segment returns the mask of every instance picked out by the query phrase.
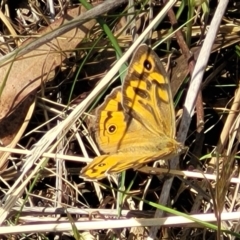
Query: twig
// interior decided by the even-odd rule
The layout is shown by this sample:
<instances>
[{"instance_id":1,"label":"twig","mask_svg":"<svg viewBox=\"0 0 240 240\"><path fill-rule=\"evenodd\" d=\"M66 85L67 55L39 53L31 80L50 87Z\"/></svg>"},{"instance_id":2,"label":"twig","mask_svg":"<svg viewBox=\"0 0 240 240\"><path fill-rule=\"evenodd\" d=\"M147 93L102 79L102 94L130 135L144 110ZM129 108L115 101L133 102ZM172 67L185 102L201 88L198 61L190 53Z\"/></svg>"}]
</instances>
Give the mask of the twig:
<instances>
[{"instance_id":1,"label":"twig","mask_svg":"<svg viewBox=\"0 0 240 240\"><path fill-rule=\"evenodd\" d=\"M181 123L179 130L178 138L181 142L185 142L185 141L190 124L194 109L195 103L196 98L200 88L202 81L203 75L205 71L211 51L213 45L223 16L229 1L224 0L220 0L217 8L213 18L211 22L209 30L207 34L196 63L191 80L190 86L187 94L186 99L183 110L183 115Z\"/></svg>"}]
</instances>

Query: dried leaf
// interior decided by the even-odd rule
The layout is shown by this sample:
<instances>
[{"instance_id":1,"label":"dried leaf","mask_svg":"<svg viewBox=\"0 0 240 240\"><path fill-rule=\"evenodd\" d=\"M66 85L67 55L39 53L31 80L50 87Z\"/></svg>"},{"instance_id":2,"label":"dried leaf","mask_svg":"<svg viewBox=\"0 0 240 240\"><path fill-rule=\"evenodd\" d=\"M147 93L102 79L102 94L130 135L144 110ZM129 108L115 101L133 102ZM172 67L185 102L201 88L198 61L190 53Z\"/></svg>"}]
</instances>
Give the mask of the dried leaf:
<instances>
[{"instance_id":1,"label":"dried leaf","mask_svg":"<svg viewBox=\"0 0 240 240\"><path fill-rule=\"evenodd\" d=\"M28 122L31 117L32 111L29 114L28 110L32 103L34 98L30 95L44 82L49 81L55 76L55 68L61 65L62 61L68 57L69 53L64 51L74 49L79 44L96 22L95 20L92 20L74 29L61 36L57 39L54 39L29 53L21 57L11 65L11 62L0 68L0 74L2 77L0 80L0 86L4 84L4 77L7 76L7 80L0 98L0 141L2 146L15 147L21 137L27 126ZM43 35L57 28L70 20L86 11L84 7L76 7L78 8L70 9L63 19L59 19L39 33ZM0 152L0 169L3 170L9 155L7 152ZM23 43L27 44L34 39L30 39ZM7 75L9 70L9 75Z\"/></svg>"}]
</instances>

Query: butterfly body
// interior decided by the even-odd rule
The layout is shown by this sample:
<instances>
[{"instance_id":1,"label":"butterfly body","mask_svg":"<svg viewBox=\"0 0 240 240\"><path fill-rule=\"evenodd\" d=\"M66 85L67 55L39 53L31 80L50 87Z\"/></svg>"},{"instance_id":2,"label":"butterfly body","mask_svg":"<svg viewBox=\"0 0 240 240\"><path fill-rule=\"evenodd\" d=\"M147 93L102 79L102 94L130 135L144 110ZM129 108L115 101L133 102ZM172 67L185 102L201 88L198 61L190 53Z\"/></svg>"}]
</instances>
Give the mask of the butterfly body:
<instances>
[{"instance_id":1,"label":"butterfly body","mask_svg":"<svg viewBox=\"0 0 240 240\"><path fill-rule=\"evenodd\" d=\"M89 165L82 170L81 176L90 179L100 179L104 177L109 173L117 173L130 168L136 169L149 162L159 159L168 159L182 151L182 145L175 140L175 115L171 91L168 78L164 68L155 52L150 49L147 45L140 45L136 51L129 66L129 69L122 87L117 87L106 98L103 104L96 109L96 119L92 121L90 130L100 149L104 154L95 158Z\"/></svg>"}]
</instances>

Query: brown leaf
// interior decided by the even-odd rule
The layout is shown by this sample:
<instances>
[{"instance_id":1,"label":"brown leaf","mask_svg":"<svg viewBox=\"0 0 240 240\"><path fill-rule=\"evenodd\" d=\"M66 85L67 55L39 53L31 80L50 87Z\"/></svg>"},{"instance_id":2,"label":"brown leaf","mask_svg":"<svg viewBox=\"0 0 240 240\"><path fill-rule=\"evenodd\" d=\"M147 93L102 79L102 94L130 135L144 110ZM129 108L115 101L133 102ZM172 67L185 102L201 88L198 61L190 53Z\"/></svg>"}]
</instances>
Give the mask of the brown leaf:
<instances>
[{"instance_id":1,"label":"brown leaf","mask_svg":"<svg viewBox=\"0 0 240 240\"><path fill-rule=\"evenodd\" d=\"M55 68L61 64L63 60L70 54L64 51L74 49L86 35L96 22L92 20L68 32L57 39L52 39L49 43L45 44L40 47L21 57L11 65L11 62L0 68L0 76L2 77L0 81L0 87L3 83L4 79L7 76L7 81L0 99L0 119L2 119L13 111L16 106L30 93L34 90L39 87L41 83L51 80L55 74ZM78 7L68 11L64 19L57 20L47 28L39 33L44 34L58 27L72 19L76 16L86 11L83 7ZM31 39L23 43L26 44L33 40ZM9 75L6 75L10 68Z\"/></svg>"},{"instance_id":2,"label":"brown leaf","mask_svg":"<svg viewBox=\"0 0 240 240\"><path fill-rule=\"evenodd\" d=\"M11 65L11 62L0 68L0 86L4 84L4 78L7 76L7 80L0 98L0 139L1 145L15 147L21 136L28 124L22 124L26 121L25 117L34 98L29 95L34 92L44 82L49 81L55 76L55 68L60 65L61 65L62 61L68 57L69 53L64 51L74 49L79 44L96 22L95 20L92 20L74 29L61 36L57 39L52 40L49 42L21 57ZM58 27L86 11L82 6L69 10L65 16L61 19L56 20L54 23L40 32L42 35L47 33ZM0 152L0 169L5 165L9 155L9 153ZM27 44L34 39L30 39L23 43ZM30 117L28 113L28 122L32 113L30 113ZM7 74L9 69L10 69L8 77Z\"/></svg>"}]
</instances>

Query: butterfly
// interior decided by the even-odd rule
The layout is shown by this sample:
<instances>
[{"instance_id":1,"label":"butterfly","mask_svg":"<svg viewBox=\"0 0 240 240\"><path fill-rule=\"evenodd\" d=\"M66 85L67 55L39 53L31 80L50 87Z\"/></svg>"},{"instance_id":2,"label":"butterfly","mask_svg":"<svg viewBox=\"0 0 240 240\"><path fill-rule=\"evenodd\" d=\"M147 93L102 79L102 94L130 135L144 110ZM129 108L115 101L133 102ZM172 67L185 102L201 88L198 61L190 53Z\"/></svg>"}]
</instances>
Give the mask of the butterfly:
<instances>
[{"instance_id":1,"label":"butterfly","mask_svg":"<svg viewBox=\"0 0 240 240\"><path fill-rule=\"evenodd\" d=\"M123 85L114 89L105 99L103 103L95 109L95 118L90 119L90 131L103 154L94 158L92 162L81 170L80 177L93 180L104 178L107 174L118 173L131 168L137 169L149 162L161 159L168 159L182 152L184 146L175 140L175 133L176 129L175 122L175 113L169 80L166 72L160 60L157 55L151 48L143 44L136 49L129 66Z\"/></svg>"}]
</instances>

